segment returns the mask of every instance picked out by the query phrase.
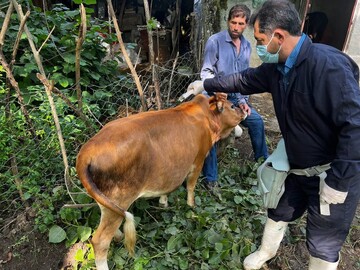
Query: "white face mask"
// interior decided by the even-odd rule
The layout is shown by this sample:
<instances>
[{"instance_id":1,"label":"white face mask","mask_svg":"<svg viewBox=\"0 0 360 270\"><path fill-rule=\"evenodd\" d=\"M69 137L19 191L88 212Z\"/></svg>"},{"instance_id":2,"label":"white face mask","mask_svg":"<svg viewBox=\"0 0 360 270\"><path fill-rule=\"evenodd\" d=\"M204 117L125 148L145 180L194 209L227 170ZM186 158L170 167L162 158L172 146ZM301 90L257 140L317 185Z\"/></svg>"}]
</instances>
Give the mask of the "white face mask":
<instances>
[{"instance_id":1,"label":"white face mask","mask_svg":"<svg viewBox=\"0 0 360 270\"><path fill-rule=\"evenodd\" d=\"M275 54L274 54L267 51L267 48L268 46L271 42L274 36L274 33L273 33L271 38L267 45L257 45L256 48L257 53L260 59L265 63L278 63L279 59L279 52L281 48L281 45L278 50Z\"/></svg>"}]
</instances>

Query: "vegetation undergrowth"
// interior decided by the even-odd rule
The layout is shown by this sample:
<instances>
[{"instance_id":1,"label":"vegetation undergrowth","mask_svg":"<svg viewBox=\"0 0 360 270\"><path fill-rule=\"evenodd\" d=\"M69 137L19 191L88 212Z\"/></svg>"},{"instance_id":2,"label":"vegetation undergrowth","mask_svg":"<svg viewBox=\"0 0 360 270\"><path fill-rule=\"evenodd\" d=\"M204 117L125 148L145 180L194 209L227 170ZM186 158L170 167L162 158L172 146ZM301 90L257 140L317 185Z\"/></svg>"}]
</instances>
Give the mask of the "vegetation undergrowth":
<instances>
[{"instance_id":1,"label":"vegetation undergrowth","mask_svg":"<svg viewBox=\"0 0 360 270\"><path fill-rule=\"evenodd\" d=\"M186 190L183 185L169 195L169 208L159 208L158 199L138 199L129 210L135 215L137 226L138 239L136 247L136 254L134 258L130 258L122 243L112 242L109 254L109 265L111 269L227 269L242 269L241 262L245 256L256 249L255 243L260 237L265 219L258 191L255 186L256 182L256 169L259 164L249 161L243 166L239 166L238 149L231 147L227 147L219 165L220 175L219 183L221 190L221 196L216 196L205 189L200 182L196 185L195 196L196 207L190 208L186 203ZM86 242L95 228L100 216L97 206L86 210L62 209L62 220L69 225L65 229L68 246L79 240ZM77 265L75 269L94 269L94 255L90 245L87 251L79 249L77 255ZM76 236L71 241L70 235Z\"/></svg>"}]
</instances>

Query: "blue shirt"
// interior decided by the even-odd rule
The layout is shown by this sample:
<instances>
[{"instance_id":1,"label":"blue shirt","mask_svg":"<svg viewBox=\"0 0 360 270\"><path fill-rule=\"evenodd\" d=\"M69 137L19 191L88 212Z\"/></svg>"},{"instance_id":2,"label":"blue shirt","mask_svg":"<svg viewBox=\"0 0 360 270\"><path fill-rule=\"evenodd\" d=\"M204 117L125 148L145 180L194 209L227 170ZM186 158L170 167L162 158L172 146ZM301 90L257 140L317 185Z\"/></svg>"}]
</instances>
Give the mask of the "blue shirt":
<instances>
[{"instance_id":1,"label":"blue shirt","mask_svg":"<svg viewBox=\"0 0 360 270\"><path fill-rule=\"evenodd\" d=\"M211 36L206 43L204 54L204 60L200 75L202 80L203 80L217 76L222 76L237 73L249 67L250 56L251 52L251 45L242 35L240 38L241 44L239 53L237 53L236 47L233 43L228 31L229 30L224 30ZM242 95L239 93L228 93L228 99L236 105L247 103L248 99L248 95Z\"/></svg>"},{"instance_id":2,"label":"blue shirt","mask_svg":"<svg viewBox=\"0 0 360 270\"><path fill-rule=\"evenodd\" d=\"M284 85L284 89L286 90L288 86L289 82L289 71L291 70L295 63L299 54L300 50L301 47L304 41L307 36L306 34L302 34L301 38L300 39L295 47L288 57L285 63L286 64L279 64L277 68L282 74L284 76L282 81Z\"/></svg>"}]
</instances>

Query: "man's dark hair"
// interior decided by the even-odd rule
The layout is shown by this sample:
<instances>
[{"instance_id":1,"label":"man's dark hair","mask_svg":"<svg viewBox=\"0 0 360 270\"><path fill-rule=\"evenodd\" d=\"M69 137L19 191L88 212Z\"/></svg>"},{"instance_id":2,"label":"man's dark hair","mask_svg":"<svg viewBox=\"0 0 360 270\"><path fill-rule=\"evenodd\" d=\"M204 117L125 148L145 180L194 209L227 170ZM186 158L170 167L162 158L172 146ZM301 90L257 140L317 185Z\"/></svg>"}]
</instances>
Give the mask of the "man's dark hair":
<instances>
[{"instance_id":1,"label":"man's dark hair","mask_svg":"<svg viewBox=\"0 0 360 270\"><path fill-rule=\"evenodd\" d=\"M290 35L295 36L301 36L301 22L298 11L296 10L295 6L292 2L285 0L268 0L253 14L250 20L250 25L253 26L258 19L259 25L259 33L271 34L277 28L279 28L288 31Z\"/></svg>"},{"instance_id":2,"label":"man's dark hair","mask_svg":"<svg viewBox=\"0 0 360 270\"><path fill-rule=\"evenodd\" d=\"M248 23L249 20L251 15L251 11L250 10L246 5L242 4L240 4L233 6L230 10L228 16L228 21L229 21L234 18L237 17L245 18L246 23Z\"/></svg>"}]
</instances>

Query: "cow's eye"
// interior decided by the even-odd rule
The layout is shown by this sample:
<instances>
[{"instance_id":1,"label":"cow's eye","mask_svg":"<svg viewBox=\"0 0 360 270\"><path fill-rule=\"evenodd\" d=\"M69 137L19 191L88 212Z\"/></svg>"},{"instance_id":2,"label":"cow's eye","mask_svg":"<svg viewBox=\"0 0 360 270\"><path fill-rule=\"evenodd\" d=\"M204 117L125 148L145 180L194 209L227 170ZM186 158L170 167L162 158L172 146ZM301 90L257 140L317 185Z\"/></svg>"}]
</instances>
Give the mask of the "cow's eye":
<instances>
[{"instance_id":1,"label":"cow's eye","mask_svg":"<svg viewBox=\"0 0 360 270\"><path fill-rule=\"evenodd\" d=\"M235 109L236 107L233 103L231 106L231 109Z\"/></svg>"}]
</instances>

